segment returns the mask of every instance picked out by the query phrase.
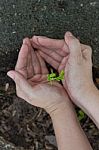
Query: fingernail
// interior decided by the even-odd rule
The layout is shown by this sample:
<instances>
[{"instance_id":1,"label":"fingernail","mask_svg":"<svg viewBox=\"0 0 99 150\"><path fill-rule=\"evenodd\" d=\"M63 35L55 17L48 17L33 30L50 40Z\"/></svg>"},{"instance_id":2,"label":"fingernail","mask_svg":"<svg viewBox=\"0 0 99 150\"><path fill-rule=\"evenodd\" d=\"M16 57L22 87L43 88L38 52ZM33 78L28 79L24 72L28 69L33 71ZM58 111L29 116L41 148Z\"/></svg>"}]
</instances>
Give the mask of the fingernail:
<instances>
[{"instance_id":1,"label":"fingernail","mask_svg":"<svg viewBox=\"0 0 99 150\"><path fill-rule=\"evenodd\" d=\"M66 31L66 35L69 36L73 36L73 34L72 33L68 31L67 33Z\"/></svg>"},{"instance_id":2,"label":"fingernail","mask_svg":"<svg viewBox=\"0 0 99 150\"><path fill-rule=\"evenodd\" d=\"M7 75L14 80L14 76L15 78L14 72L10 71L6 73L8 74Z\"/></svg>"}]
</instances>

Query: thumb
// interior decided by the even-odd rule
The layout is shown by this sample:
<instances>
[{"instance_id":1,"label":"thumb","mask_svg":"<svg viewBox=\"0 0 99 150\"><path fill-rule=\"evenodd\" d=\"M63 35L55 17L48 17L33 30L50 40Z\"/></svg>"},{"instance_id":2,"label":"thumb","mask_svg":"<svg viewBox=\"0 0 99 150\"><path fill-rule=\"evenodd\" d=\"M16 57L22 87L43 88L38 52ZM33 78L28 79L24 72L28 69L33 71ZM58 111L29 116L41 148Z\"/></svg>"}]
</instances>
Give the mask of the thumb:
<instances>
[{"instance_id":1,"label":"thumb","mask_svg":"<svg viewBox=\"0 0 99 150\"><path fill-rule=\"evenodd\" d=\"M17 86L22 87L23 90L25 88L26 91L26 88L30 88L30 86L26 79L23 77L24 76L19 73L19 72L12 70L7 73L7 74L12 80L13 78L13 80Z\"/></svg>"},{"instance_id":2,"label":"thumb","mask_svg":"<svg viewBox=\"0 0 99 150\"><path fill-rule=\"evenodd\" d=\"M28 102L31 103L31 99L33 98L36 99L37 98L34 91L31 86L23 76L19 73L16 71L12 70L8 72L7 75L11 78L12 78L16 85L17 88L18 86L17 90L16 88L18 96L24 99ZM27 101L26 98L26 97L28 97Z\"/></svg>"},{"instance_id":3,"label":"thumb","mask_svg":"<svg viewBox=\"0 0 99 150\"><path fill-rule=\"evenodd\" d=\"M12 70L8 72L7 71L7 75L17 84L21 83L19 82L25 79L21 74L16 71Z\"/></svg>"},{"instance_id":4,"label":"thumb","mask_svg":"<svg viewBox=\"0 0 99 150\"><path fill-rule=\"evenodd\" d=\"M77 59L77 62L79 58L79 61L82 57L81 48L79 40L73 36L71 32L66 32L65 37L65 41L69 48L70 54L70 56L73 58L71 59L76 61Z\"/></svg>"},{"instance_id":5,"label":"thumb","mask_svg":"<svg viewBox=\"0 0 99 150\"><path fill-rule=\"evenodd\" d=\"M15 81L15 71L11 70L12 71L8 71L7 74L11 79Z\"/></svg>"}]
</instances>

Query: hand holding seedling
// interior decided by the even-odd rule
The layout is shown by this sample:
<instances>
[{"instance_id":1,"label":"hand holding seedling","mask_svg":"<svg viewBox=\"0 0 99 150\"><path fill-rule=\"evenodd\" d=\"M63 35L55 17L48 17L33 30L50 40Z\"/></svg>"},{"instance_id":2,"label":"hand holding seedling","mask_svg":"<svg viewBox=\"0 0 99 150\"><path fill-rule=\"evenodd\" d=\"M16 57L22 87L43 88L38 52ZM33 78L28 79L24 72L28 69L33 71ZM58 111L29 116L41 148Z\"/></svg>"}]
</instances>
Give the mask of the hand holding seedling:
<instances>
[{"instance_id":1,"label":"hand holding seedling","mask_svg":"<svg viewBox=\"0 0 99 150\"><path fill-rule=\"evenodd\" d=\"M92 51L90 47L86 45L82 44L71 34L67 32L65 35L65 39L64 40L60 40L52 39L40 36L34 36L31 40L32 44L34 44L34 47L39 49L39 52L43 59L53 67L60 73L62 69L63 71L64 69L64 80L62 80L63 84L65 88L69 92L70 96L74 102L78 105L80 100L79 99L84 92L86 93L88 91L85 89L90 89L90 86L91 88L93 84L92 77L92 68L91 53Z\"/></svg>"},{"instance_id":2,"label":"hand holding seedling","mask_svg":"<svg viewBox=\"0 0 99 150\"><path fill-rule=\"evenodd\" d=\"M52 119L58 145L58 149L64 150L68 149L85 150L92 150L92 149L78 122L77 118L74 111L72 103L67 95L66 90L74 103L81 107L93 120L98 126L99 124L98 109L91 111L91 107L89 107L87 102L88 98L88 93L87 90L89 87L89 92L93 91L90 89L95 89L93 85L92 78L92 74L91 49L87 46L80 43L72 34L67 32L64 40L56 40L43 37L38 37L34 36L30 41L28 38L23 41L23 44L19 54L17 63L14 71L7 72L8 74L15 82L17 95L31 104L38 107L44 108L50 115ZM53 72L49 73L44 61L44 60L57 70L59 74L58 76ZM98 101L94 103L90 97L91 106L98 108ZM96 100L99 95L98 96L92 95ZM56 81L62 81L63 86L58 82ZM33 51L35 47L38 51ZM54 84L49 84L52 80ZM87 95L83 98L83 94Z\"/></svg>"},{"instance_id":3,"label":"hand holding seedling","mask_svg":"<svg viewBox=\"0 0 99 150\"><path fill-rule=\"evenodd\" d=\"M60 73L62 69L63 71L64 69L64 80L62 80L63 85L66 90L71 98L71 99L76 105L80 107L89 115L89 113L92 113L90 106L91 106L88 100L89 99L91 98L90 95L91 92L93 98L95 94L93 93L97 93L97 90L94 85L92 77L92 61L91 57L92 51L91 47L87 45L81 44L78 39L73 36L70 32L67 32L64 37L64 40L60 40L52 39L46 37L38 36L33 36L31 40L31 42L34 46L36 48L39 50L39 53L46 62L48 63ZM94 114L89 116L93 119L93 121L96 123L94 119L92 118L96 118L96 116L92 117L95 114L93 113Z\"/></svg>"},{"instance_id":4,"label":"hand holding seedling","mask_svg":"<svg viewBox=\"0 0 99 150\"><path fill-rule=\"evenodd\" d=\"M37 51L35 52L32 46L31 45L30 41L28 38L23 41L23 43L21 49L19 53L18 60L15 69L15 71L11 71L7 74L15 81L16 85L16 89L17 95L31 104L35 106L37 106L46 109L49 113L57 108L62 104L63 105L67 99L69 102L68 97L64 89L61 84L60 84L56 81L61 79L58 79L53 82L53 86L51 85L47 79L48 71L48 70L43 59L41 57ZM60 76L63 80L62 73L61 72Z\"/></svg>"}]
</instances>

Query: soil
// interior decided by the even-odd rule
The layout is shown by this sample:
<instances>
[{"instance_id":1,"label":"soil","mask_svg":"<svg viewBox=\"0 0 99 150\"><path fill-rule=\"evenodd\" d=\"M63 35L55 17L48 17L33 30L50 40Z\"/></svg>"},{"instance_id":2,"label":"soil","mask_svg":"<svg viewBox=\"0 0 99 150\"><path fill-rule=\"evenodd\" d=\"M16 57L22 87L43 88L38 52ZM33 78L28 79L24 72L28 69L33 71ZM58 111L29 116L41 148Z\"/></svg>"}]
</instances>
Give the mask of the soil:
<instances>
[{"instance_id":1,"label":"soil","mask_svg":"<svg viewBox=\"0 0 99 150\"><path fill-rule=\"evenodd\" d=\"M54 38L59 38L59 39L63 38L65 32L69 30L73 32L81 41L83 43L91 45L93 49L93 64L95 68L93 72L94 76L94 81L97 77L97 85L99 88L99 56L98 58L99 52L99 0L70 0L72 1L64 0L19 0L2 0L0 3L0 149L3 150L53 150L57 149L57 145L56 145L54 132L51 120L48 114L44 110L32 106L17 97L15 93L15 86L13 82L6 76L7 71L14 68L22 41L23 38L27 36L30 37L34 35L43 35ZM92 145L94 150L99 150L99 132L95 126L87 116L80 122L87 135Z\"/></svg>"}]
</instances>

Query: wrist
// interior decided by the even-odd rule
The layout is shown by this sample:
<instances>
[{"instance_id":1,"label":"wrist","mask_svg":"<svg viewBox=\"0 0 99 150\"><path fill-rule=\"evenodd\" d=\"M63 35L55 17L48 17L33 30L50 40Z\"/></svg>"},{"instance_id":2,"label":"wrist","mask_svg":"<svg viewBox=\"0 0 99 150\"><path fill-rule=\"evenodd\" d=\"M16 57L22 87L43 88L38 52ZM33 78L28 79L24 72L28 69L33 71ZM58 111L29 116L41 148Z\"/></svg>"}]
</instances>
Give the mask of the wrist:
<instances>
[{"instance_id":1,"label":"wrist","mask_svg":"<svg viewBox=\"0 0 99 150\"><path fill-rule=\"evenodd\" d=\"M77 103L79 103L78 106L90 117L97 126L98 128L99 126L99 90L94 86L96 85L92 86L89 90L88 88L88 92L83 94L83 97L80 99L78 100L81 101Z\"/></svg>"},{"instance_id":2,"label":"wrist","mask_svg":"<svg viewBox=\"0 0 99 150\"><path fill-rule=\"evenodd\" d=\"M58 112L66 108L66 102L64 100L63 102L57 103L54 104L50 106L45 108L46 112L52 117L54 115Z\"/></svg>"},{"instance_id":3,"label":"wrist","mask_svg":"<svg viewBox=\"0 0 99 150\"><path fill-rule=\"evenodd\" d=\"M52 120L58 118L60 116L66 114L64 115L69 114L71 113L69 112L73 112L74 114L74 110L72 102L70 100L66 100L65 102L59 104L53 109L51 109L53 110L49 112L49 114L52 119Z\"/></svg>"},{"instance_id":4,"label":"wrist","mask_svg":"<svg viewBox=\"0 0 99 150\"><path fill-rule=\"evenodd\" d=\"M93 99L91 98L98 93L98 89L96 88L94 84L89 84L91 85L87 86L86 87L83 91L81 95L79 95L79 100L81 103L81 105L85 103L87 101L91 99L89 98ZM90 106L90 103L89 104Z\"/></svg>"},{"instance_id":5,"label":"wrist","mask_svg":"<svg viewBox=\"0 0 99 150\"><path fill-rule=\"evenodd\" d=\"M87 102L89 101L87 100L91 99L89 98L96 94L98 90L97 89L94 84L95 83L90 83L92 84L86 84L85 88L83 85L82 87L78 89L78 93L76 90L76 96L74 93L73 99L74 103L78 106L81 107L82 106Z\"/></svg>"}]
</instances>

